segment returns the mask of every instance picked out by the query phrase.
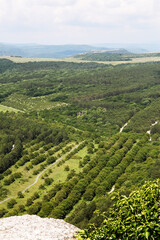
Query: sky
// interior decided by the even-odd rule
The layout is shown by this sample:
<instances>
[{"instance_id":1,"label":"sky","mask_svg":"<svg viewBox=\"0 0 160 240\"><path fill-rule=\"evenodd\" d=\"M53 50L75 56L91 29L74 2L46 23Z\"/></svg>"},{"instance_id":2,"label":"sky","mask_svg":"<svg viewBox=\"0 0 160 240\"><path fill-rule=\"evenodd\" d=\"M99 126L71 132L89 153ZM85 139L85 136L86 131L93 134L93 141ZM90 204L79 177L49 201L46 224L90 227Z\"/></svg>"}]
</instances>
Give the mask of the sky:
<instances>
[{"instance_id":1,"label":"sky","mask_svg":"<svg viewBox=\"0 0 160 240\"><path fill-rule=\"evenodd\" d=\"M11 43L29 43L52 44L90 44L113 43L156 43L160 42L160 0L0 0L0 42Z\"/></svg>"}]
</instances>

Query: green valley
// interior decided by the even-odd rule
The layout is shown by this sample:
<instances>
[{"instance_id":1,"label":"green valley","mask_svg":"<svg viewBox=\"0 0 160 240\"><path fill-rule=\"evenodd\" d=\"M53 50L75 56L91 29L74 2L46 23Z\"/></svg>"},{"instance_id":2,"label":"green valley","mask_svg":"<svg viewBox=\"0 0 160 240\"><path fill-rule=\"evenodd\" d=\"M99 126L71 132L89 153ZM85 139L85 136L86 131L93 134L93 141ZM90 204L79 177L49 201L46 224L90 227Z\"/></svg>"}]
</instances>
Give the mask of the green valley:
<instances>
[{"instance_id":1,"label":"green valley","mask_svg":"<svg viewBox=\"0 0 160 240\"><path fill-rule=\"evenodd\" d=\"M102 62L108 60L106 54L92 56L88 55L78 55L91 62L72 62L66 59L61 61L14 62L8 59L0 59L0 217L28 214L36 214L41 217L50 217L63 219L83 229L94 223L97 228L109 215L111 208L115 209L116 199L129 196L132 191L139 190L146 181L156 181L160 176L160 62L129 63L128 54L111 53L112 61L125 60L126 64L111 65ZM135 58L159 57L159 54L145 56L136 54ZM96 239L88 232L84 234L84 239ZM113 218L109 223L113 228ZM135 57L131 54L130 59Z\"/></svg>"}]
</instances>

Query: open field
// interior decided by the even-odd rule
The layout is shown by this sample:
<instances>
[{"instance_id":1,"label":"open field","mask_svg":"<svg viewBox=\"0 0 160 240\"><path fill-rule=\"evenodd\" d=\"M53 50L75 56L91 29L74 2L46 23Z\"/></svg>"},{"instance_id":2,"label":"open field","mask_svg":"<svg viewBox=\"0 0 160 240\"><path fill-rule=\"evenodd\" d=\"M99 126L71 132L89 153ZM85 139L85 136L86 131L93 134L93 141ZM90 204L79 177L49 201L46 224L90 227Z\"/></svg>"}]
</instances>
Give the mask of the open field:
<instances>
[{"instance_id":1,"label":"open field","mask_svg":"<svg viewBox=\"0 0 160 240\"><path fill-rule=\"evenodd\" d=\"M130 61L90 61L78 59L72 57L64 59L65 61L74 62L93 62L107 64L107 65L110 64L115 66L116 65L123 64L127 64L131 63L129 64L140 63L155 62L160 62L160 57L147 57L143 56L145 57L136 58L132 58L132 60Z\"/></svg>"},{"instance_id":2,"label":"open field","mask_svg":"<svg viewBox=\"0 0 160 240\"><path fill-rule=\"evenodd\" d=\"M122 64L137 63L157 62L160 62L160 57L152 57L154 56L148 57L133 57L131 61L90 61L78 59L79 58L70 57L62 59L43 58L33 58L15 57L11 57L7 56L5 57L0 57L2 59L6 58L16 63L20 63L35 62L53 61L60 62L64 61L66 62L83 63L87 63L91 62L107 64L116 65Z\"/></svg>"},{"instance_id":3,"label":"open field","mask_svg":"<svg viewBox=\"0 0 160 240\"><path fill-rule=\"evenodd\" d=\"M25 57L27 58L23 57L16 57L4 56L0 56L0 59L8 59L16 63L20 63L33 62L39 62L43 61L41 62L46 61L62 61L60 60L49 58L29 58Z\"/></svg>"}]
</instances>

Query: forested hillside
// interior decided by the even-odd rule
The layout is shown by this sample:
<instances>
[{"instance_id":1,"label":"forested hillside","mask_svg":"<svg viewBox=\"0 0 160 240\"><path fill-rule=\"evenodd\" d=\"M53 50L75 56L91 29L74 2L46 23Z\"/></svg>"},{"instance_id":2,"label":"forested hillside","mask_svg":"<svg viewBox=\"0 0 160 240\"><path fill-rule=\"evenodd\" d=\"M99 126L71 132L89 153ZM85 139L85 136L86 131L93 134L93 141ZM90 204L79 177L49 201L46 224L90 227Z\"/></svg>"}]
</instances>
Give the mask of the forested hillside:
<instances>
[{"instance_id":1,"label":"forested hillside","mask_svg":"<svg viewBox=\"0 0 160 240\"><path fill-rule=\"evenodd\" d=\"M130 64L119 65L115 66L95 63L47 62L14 63L6 59L0 59L0 182L0 217L15 215L30 214L36 214L42 217L48 217L61 218L81 228L87 227L89 223L95 223L98 227L104 219L100 213L105 211L107 216L117 194L128 196L132 190L136 190L148 180L154 180L160 177L160 121L160 63Z\"/></svg>"},{"instance_id":2,"label":"forested hillside","mask_svg":"<svg viewBox=\"0 0 160 240\"><path fill-rule=\"evenodd\" d=\"M85 53L74 56L75 58L79 58L83 60L94 61L127 61L131 60L131 57L134 57L134 54L130 55L132 54L129 55L129 52L127 50L123 49L121 50L99 52L95 52Z\"/></svg>"},{"instance_id":3,"label":"forested hillside","mask_svg":"<svg viewBox=\"0 0 160 240\"><path fill-rule=\"evenodd\" d=\"M160 53L149 53L137 54L126 51L128 50L122 49L117 49L117 50L99 51L93 51L91 52L83 53L73 56L76 59L81 59L81 60L105 62L105 61L110 62L120 62L122 61L127 63L127 61L131 61L135 58L150 58L159 57L160 55Z\"/></svg>"}]
</instances>

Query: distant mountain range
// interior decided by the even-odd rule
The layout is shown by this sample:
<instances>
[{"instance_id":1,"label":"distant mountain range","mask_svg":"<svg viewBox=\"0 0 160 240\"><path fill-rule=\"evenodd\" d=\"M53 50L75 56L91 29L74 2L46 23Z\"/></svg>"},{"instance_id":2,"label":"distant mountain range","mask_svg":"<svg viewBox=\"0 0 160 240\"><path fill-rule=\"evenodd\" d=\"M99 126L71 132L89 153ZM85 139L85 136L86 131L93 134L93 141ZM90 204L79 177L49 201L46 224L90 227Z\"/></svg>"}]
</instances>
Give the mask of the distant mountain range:
<instances>
[{"instance_id":1,"label":"distant mountain range","mask_svg":"<svg viewBox=\"0 0 160 240\"><path fill-rule=\"evenodd\" d=\"M99 44L95 46L103 48L105 48L105 47L114 49L117 48L124 48L128 51L134 53L141 53L156 52L160 52L160 43L149 43L151 44L143 43L122 43L124 44L120 43L105 43L103 44Z\"/></svg>"},{"instance_id":2,"label":"distant mountain range","mask_svg":"<svg viewBox=\"0 0 160 240\"><path fill-rule=\"evenodd\" d=\"M94 46L86 45L50 45L28 44L12 44L0 43L0 56L17 56L35 58L58 58L56 59L68 57L79 54L83 53L92 52L97 52L110 51L120 53L120 52L125 53L129 52L136 53L140 53L155 52L160 51L160 44L128 44L112 44L110 43L106 44L102 44Z\"/></svg>"},{"instance_id":3,"label":"distant mountain range","mask_svg":"<svg viewBox=\"0 0 160 240\"><path fill-rule=\"evenodd\" d=\"M0 56L19 56L26 57L45 58L63 58L75 55L82 53L93 51L102 50L109 50L108 48L104 47L97 47L86 45L48 45L28 44L8 44L0 43Z\"/></svg>"}]
</instances>

